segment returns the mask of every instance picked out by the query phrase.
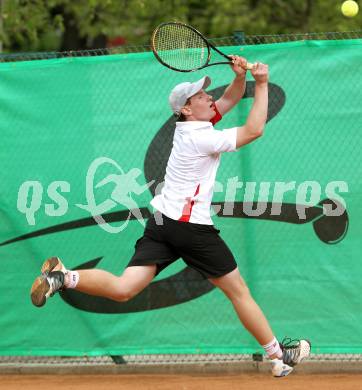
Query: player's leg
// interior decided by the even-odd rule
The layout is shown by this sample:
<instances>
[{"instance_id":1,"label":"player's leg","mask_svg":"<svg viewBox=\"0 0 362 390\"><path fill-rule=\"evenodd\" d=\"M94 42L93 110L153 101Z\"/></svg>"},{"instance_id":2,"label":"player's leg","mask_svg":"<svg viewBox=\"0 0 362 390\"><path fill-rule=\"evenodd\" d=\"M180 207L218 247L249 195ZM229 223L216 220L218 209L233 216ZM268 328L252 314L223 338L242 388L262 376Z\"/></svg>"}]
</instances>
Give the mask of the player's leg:
<instances>
[{"instance_id":1,"label":"player's leg","mask_svg":"<svg viewBox=\"0 0 362 390\"><path fill-rule=\"evenodd\" d=\"M120 302L125 302L132 298L140 292L152 282L156 272L156 264L152 265L127 267L121 276L117 276L107 271L95 269L78 271L79 275L79 281L75 289L82 292L92 295L105 297Z\"/></svg>"},{"instance_id":2,"label":"player's leg","mask_svg":"<svg viewBox=\"0 0 362 390\"><path fill-rule=\"evenodd\" d=\"M251 295L250 291L240 274L238 268L225 275L217 278L209 278L210 282L222 290L230 300L240 320L245 327L256 339L264 349L272 361L272 371L274 376L286 376L292 371L293 366L301 362L310 352L310 343L306 340L297 340L295 344L287 345L280 344L276 339L267 320L262 311Z\"/></svg>"},{"instance_id":3,"label":"player's leg","mask_svg":"<svg viewBox=\"0 0 362 390\"><path fill-rule=\"evenodd\" d=\"M178 253L173 251L172 247L165 242L163 238L165 227L157 224L154 217L150 217L148 221L143 236L135 243L135 252L123 274L118 276L103 270L96 269L72 271L65 268L59 258L55 257L49 259L42 265L41 274L34 282L31 289L31 298L34 305L41 306L45 304L46 300L56 292L64 288L74 288L87 294L105 297L116 301L123 302L130 299L144 289L152 280L156 274L169 265L179 257Z\"/></svg>"},{"instance_id":4,"label":"player's leg","mask_svg":"<svg viewBox=\"0 0 362 390\"><path fill-rule=\"evenodd\" d=\"M59 258L54 257L45 261L41 270L42 275L36 278L31 289L31 298L34 305L39 306L43 306L48 298L58 291L64 288L73 288L79 291L92 295L100 296L115 300L115 301L124 302L130 299L141 291L151 282L155 275L157 266L155 264L150 265L127 267L121 276L117 276L107 271L96 269L73 271L68 271Z\"/></svg>"},{"instance_id":5,"label":"player's leg","mask_svg":"<svg viewBox=\"0 0 362 390\"><path fill-rule=\"evenodd\" d=\"M232 253L225 243L219 235L219 230L215 229L212 225L205 225L189 224L176 221L171 221L169 224L169 231L174 233L170 239L172 245L176 247L187 265L197 270L212 283L223 291L232 302L241 321L244 325L256 338L263 346L271 358L282 357L282 352L279 343L275 338L265 317L260 309L251 296L249 290L240 275L237 268L237 264ZM292 367L288 367L277 358L278 368L278 376L285 375L292 371Z\"/></svg>"},{"instance_id":6,"label":"player's leg","mask_svg":"<svg viewBox=\"0 0 362 390\"><path fill-rule=\"evenodd\" d=\"M235 270L221 277L209 279L210 282L222 290L232 303L239 318L245 327L257 340L262 346L272 340L274 336L268 322L260 308L254 300L245 282L239 272L238 267Z\"/></svg>"}]
</instances>

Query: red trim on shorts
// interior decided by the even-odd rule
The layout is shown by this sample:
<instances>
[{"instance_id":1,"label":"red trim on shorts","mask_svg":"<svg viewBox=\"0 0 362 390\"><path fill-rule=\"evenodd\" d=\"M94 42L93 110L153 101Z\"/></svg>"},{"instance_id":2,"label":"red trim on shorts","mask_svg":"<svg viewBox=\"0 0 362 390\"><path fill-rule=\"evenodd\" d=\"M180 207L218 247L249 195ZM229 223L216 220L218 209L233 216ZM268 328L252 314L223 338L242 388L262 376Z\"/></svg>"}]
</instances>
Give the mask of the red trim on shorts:
<instances>
[{"instance_id":1,"label":"red trim on shorts","mask_svg":"<svg viewBox=\"0 0 362 390\"><path fill-rule=\"evenodd\" d=\"M218 110L214 102L213 104L213 109L214 107L216 114L215 112L215 116L209 121L214 125L222 119L222 116Z\"/></svg>"},{"instance_id":2,"label":"red trim on shorts","mask_svg":"<svg viewBox=\"0 0 362 390\"><path fill-rule=\"evenodd\" d=\"M195 200L191 200L191 197L187 197L186 199L186 203L184 207L182 212L182 216L180 217L179 221L184 222L189 222L191 215L193 206L195 202L193 201ZM194 196L197 196L199 192L200 186L200 184L198 184Z\"/></svg>"}]
</instances>

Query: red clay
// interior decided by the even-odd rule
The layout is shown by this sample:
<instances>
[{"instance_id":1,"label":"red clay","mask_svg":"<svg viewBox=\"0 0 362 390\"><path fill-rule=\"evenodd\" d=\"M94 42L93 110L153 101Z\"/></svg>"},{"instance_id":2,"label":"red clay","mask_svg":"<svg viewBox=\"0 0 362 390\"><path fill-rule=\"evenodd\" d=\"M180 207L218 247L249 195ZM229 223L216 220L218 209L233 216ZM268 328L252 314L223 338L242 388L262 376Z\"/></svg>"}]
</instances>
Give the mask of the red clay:
<instances>
[{"instance_id":1,"label":"red clay","mask_svg":"<svg viewBox=\"0 0 362 390\"><path fill-rule=\"evenodd\" d=\"M285 378L274 378L268 375L261 374L215 375L57 375L0 375L0 389L13 390L51 390L55 389L78 390L190 390L232 390L237 389L260 390L357 390L362 388L362 374L343 374L329 375L325 374L319 375L313 374L307 375L295 374Z\"/></svg>"}]
</instances>

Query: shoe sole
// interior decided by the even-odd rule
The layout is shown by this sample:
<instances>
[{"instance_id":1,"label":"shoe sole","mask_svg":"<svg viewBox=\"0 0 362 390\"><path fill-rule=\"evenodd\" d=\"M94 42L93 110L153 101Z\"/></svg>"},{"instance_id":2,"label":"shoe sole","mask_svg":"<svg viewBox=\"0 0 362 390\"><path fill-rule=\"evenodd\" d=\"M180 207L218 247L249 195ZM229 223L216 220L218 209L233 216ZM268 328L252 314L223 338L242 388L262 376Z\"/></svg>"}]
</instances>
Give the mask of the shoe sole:
<instances>
[{"instance_id":1,"label":"shoe sole","mask_svg":"<svg viewBox=\"0 0 362 390\"><path fill-rule=\"evenodd\" d=\"M47 297L47 293L49 292L50 286L46 278L47 275L52 271L61 263L61 268L64 268L59 258L55 257L51 257L44 262L41 268L42 275L37 277L33 283L30 294L32 303L37 307L41 307L45 305Z\"/></svg>"},{"instance_id":2,"label":"shoe sole","mask_svg":"<svg viewBox=\"0 0 362 390\"><path fill-rule=\"evenodd\" d=\"M31 300L34 305L38 307L39 307L43 306L46 302L46 295L48 292L50 288L50 286L45 276L44 277L43 275L36 278L31 288Z\"/></svg>"},{"instance_id":3,"label":"shoe sole","mask_svg":"<svg viewBox=\"0 0 362 390\"><path fill-rule=\"evenodd\" d=\"M63 266L59 258L57 257L51 257L44 262L41 268L41 273L46 275L48 274L56 268L59 264L61 265L61 269L59 269L60 271L63 267Z\"/></svg>"},{"instance_id":4,"label":"shoe sole","mask_svg":"<svg viewBox=\"0 0 362 390\"><path fill-rule=\"evenodd\" d=\"M287 376L293 372L293 367L290 367L290 369L283 370L279 375L274 375L273 373L273 377L276 378L283 378Z\"/></svg>"},{"instance_id":5,"label":"shoe sole","mask_svg":"<svg viewBox=\"0 0 362 390\"><path fill-rule=\"evenodd\" d=\"M297 363L298 364L303 361L303 360L309 356L312 349L312 345L310 341L308 340L300 340L301 346L301 355Z\"/></svg>"},{"instance_id":6,"label":"shoe sole","mask_svg":"<svg viewBox=\"0 0 362 390\"><path fill-rule=\"evenodd\" d=\"M301 356L300 361L299 359L298 364L310 355L311 351L311 342L308 340L304 339L300 341L305 343L302 343L305 345L301 346L303 352L303 356ZM307 351L305 350L308 349Z\"/></svg>"}]
</instances>

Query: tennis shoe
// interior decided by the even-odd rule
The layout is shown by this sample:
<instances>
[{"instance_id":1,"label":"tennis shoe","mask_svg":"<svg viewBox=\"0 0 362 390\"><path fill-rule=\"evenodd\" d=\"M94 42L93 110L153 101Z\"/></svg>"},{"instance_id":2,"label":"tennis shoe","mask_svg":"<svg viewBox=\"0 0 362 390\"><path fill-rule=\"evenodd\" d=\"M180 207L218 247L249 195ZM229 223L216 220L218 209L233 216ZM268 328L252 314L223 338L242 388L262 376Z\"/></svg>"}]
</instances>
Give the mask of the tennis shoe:
<instances>
[{"instance_id":1,"label":"tennis shoe","mask_svg":"<svg viewBox=\"0 0 362 390\"><path fill-rule=\"evenodd\" d=\"M272 375L275 377L283 377L288 375L293 371L293 367L290 366L284 363L283 360L277 358L271 360L272 368Z\"/></svg>"},{"instance_id":2,"label":"tennis shoe","mask_svg":"<svg viewBox=\"0 0 362 390\"><path fill-rule=\"evenodd\" d=\"M59 258L53 257L44 262L41 269L41 275L36 278L31 288L31 298L32 302L35 306L39 307L43 306L48 298L53 296L57 292L64 288L65 274L66 276L67 271Z\"/></svg>"},{"instance_id":3,"label":"tennis shoe","mask_svg":"<svg viewBox=\"0 0 362 390\"><path fill-rule=\"evenodd\" d=\"M311 343L307 340L303 339L299 340L293 340L289 338L283 340L280 344L283 354L283 362L289 366L293 367L301 362L301 361L309 356L311 351Z\"/></svg>"},{"instance_id":4,"label":"tennis shoe","mask_svg":"<svg viewBox=\"0 0 362 390\"><path fill-rule=\"evenodd\" d=\"M57 257L51 257L44 262L41 268L41 272L44 276L44 274L48 274L53 271L61 271L64 273L68 272L67 271L60 259Z\"/></svg>"}]
</instances>

